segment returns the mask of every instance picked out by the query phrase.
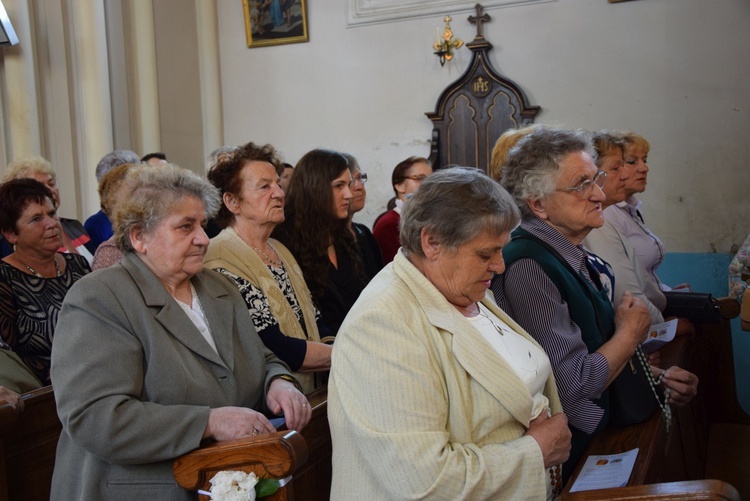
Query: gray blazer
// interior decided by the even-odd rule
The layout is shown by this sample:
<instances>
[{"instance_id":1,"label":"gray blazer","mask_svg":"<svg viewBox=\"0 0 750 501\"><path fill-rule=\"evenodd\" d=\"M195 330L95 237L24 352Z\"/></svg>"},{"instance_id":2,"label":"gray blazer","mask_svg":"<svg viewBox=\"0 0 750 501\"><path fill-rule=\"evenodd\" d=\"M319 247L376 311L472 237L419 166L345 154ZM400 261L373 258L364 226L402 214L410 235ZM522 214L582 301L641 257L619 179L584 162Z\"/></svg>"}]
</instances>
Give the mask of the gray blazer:
<instances>
[{"instance_id":1,"label":"gray blazer","mask_svg":"<svg viewBox=\"0 0 750 501\"><path fill-rule=\"evenodd\" d=\"M273 376L288 373L288 368L260 341L236 285L217 273L207 269L192 278L218 349L217 355L181 308L137 255L128 253L120 265L92 273L77 282L67 294L59 318L53 343L51 371L58 413L64 427L58 444L51 499L67 500L196 499L195 495L180 488L173 479L171 460L199 446L206 426L210 408L225 406L242 406L265 412L265 389Z\"/></svg>"}]
</instances>

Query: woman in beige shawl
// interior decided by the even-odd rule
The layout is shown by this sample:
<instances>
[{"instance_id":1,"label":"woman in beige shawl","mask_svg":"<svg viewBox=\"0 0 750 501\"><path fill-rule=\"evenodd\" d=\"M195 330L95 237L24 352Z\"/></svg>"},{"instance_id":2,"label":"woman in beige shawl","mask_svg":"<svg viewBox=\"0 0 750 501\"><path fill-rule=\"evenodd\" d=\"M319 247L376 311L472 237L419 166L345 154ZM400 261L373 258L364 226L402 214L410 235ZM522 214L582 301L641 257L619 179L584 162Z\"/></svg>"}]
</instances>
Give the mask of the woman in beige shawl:
<instances>
[{"instance_id":1,"label":"woman in beige shawl","mask_svg":"<svg viewBox=\"0 0 750 501\"><path fill-rule=\"evenodd\" d=\"M276 225L284 221L284 193L279 184L280 160L272 145L258 146L251 142L238 149L233 156L217 164L208 174L209 179L222 193L223 204L217 217L217 223L225 229L212 240L205 258L205 266L224 274L235 281L247 305L256 329L265 344L288 364L302 384L304 392L308 393L321 384L321 378L313 373L329 370L332 345L325 343L334 339L328 335L328 329L320 323L320 315L313 305L309 291L297 262L288 250L279 242L269 238Z\"/></svg>"}]
</instances>

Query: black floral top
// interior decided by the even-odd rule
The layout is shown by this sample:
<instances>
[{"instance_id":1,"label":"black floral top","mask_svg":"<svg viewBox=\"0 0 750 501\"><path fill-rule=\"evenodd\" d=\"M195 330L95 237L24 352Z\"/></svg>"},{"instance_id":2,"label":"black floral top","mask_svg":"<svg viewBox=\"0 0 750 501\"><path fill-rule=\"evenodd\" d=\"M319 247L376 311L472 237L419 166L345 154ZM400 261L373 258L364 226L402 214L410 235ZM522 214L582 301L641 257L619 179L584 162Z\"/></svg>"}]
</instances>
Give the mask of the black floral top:
<instances>
[{"instance_id":1,"label":"black floral top","mask_svg":"<svg viewBox=\"0 0 750 501\"><path fill-rule=\"evenodd\" d=\"M52 342L59 312L66 294L73 284L90 271L89 263L83 256L75 254L61 254L67 264L65 272L59 277L51 278L40 278L26 273L3 261L0 261L0 336L45 385L50 383L49 371Z\"/></svg>"},{"instance_id":2,"label":"black floral top","mask_svg":"<svg viewBox=\"0 0 750 501\"><path fill-rule=\"evenodd\" d=\"M304 360L307 347L305 339L299 339L286 336L280 329L279 323L272 313L267 297L259 288L244 278L234 274L223 268L218 268L214 271L221 273L235 281L246 304L256 330L266 346L270 349L280 358L287 363L292 371L297 371ZM270 272L289 303L304 331L305 326L303 315L286 270L283 266L267 266ZM329 329L322 325L320 312L315 308L316 321L322 338Z\"/></svg>"}]
</instances>

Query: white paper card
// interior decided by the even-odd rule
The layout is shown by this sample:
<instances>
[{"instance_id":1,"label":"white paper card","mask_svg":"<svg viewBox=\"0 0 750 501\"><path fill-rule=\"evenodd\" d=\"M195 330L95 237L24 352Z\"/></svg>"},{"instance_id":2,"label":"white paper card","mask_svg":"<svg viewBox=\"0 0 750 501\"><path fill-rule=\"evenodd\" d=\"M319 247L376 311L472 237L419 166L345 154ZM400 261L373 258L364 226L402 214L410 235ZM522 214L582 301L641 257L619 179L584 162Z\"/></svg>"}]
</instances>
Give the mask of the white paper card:
<instances>
[{"instance_id":1,"label":"white paper card","mask_svg":"<svg viewBox=\"0 0 750 501\"><path fill-rule=\"evenodd\" d=\"M572 492L599 489L622 487L626 485L631 475L638 452L638 448L620 454L606 455L593 455L588 457L581 471L570 490Z\"/></svg>"},{"instance_id":2,"label":"white paper card","mask_svg":"<svg viewBox=\"0 0 750 501\"><path fill-rule=\"evenodd\" d=\"M673 340L675 336L678 320L676 318L666 322L652 325L649 329L647 338L641 346L645 354L649 354L657 350L665 344Z\"/></svg>"}]
</instances>

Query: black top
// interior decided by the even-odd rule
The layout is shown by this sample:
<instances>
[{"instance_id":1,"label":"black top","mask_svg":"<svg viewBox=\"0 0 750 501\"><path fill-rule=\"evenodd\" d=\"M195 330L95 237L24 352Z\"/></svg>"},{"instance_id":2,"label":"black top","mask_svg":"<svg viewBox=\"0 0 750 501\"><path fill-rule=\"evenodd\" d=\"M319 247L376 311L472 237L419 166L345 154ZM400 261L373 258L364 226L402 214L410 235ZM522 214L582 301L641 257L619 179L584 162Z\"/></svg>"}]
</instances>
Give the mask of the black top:
<instances>
[{"instance_id":1,"label":"black top","mask_svg":"<svg viewBox=\"0 0 750 501\"><path fill-rule=\"evenodd\" d=\"M360 252L360 255L362 260L363 270L367 283L384 267L382 255L380 248L372 233L366 225L352 222Z\"/></svg>"},{"instance_id":2,"label":"black top","mask_svg":"<svg viewBox=\"0 0 750 501\"><path fill-rule=\"evenodd\" d=\"M351 257L334 244L339 268L334 267L332 263L328 262L328 270L324 293L316 292L312 286L310 288L314 304L321 313L323 322L330 330L329 335L336 335L348 312L370 279L361 277L356 271L355 264ZM298 263L303 262L294 250L294 239L298 237L290 232L293 226L288 216L286 221L275 228L271 236L286 246L294 256ZM303 274L308 285L312 283L304 267L300 264ZM324 338L324 332L320 331L320 337ZM327 256L322 258L328 261Z\"/></svg>"}]
</instances>

